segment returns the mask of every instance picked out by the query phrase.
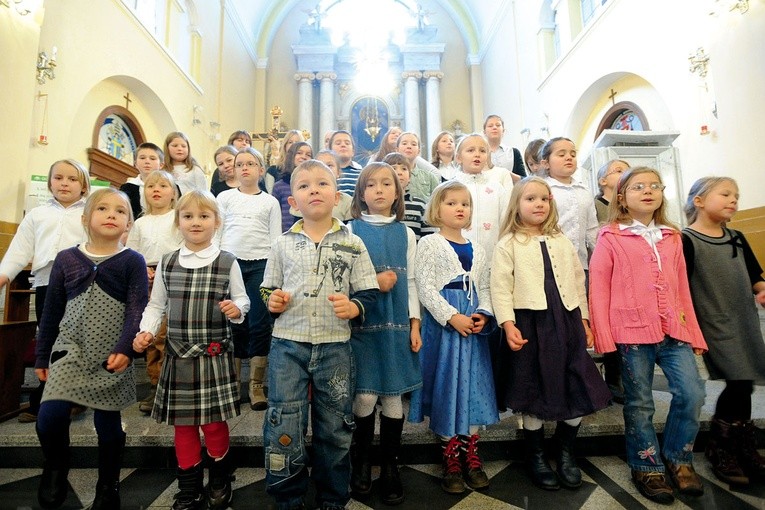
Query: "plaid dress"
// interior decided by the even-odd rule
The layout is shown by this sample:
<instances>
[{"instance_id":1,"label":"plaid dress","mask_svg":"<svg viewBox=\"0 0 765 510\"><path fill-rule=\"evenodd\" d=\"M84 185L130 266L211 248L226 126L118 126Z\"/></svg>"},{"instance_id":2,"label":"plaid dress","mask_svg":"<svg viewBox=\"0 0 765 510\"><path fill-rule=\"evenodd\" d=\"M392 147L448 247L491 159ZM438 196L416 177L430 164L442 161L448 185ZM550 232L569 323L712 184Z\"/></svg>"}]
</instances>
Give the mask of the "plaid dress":
<instances>
[{"instance_id":1,"label":"plaid dress","mask_svg":"<svg viewBox=\"0 0 765 510\"><path fill-rule=\"evenodd\" d=\"M237 385L233 359L233 346L229 322L219 308L219 301L229 298L229 276L235 256L223 250L211 264L200 268L188 269L178 264L179 250L163 258L162 274L168 297L168 331L166 349L166 358L163 364L152 414L157 421L175 425L198 425L223 421L239 415L239 389Z\"/></svg>"}]
</instances>

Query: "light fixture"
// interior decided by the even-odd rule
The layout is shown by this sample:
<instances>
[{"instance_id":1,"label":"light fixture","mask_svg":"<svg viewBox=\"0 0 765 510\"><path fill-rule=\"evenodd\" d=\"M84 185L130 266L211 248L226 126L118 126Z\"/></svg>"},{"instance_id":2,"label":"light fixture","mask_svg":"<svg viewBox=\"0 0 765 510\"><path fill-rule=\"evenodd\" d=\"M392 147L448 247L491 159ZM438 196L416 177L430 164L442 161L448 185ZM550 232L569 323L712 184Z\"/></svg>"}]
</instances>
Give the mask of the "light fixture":
<instances>
[{"instance_id":1,"label":"light fixture","mask_svg":"<svg viewBox=\"0 0 765 510\"><path fill-rule=\"evenodd\" d=\"M688 59L689 63L689 69L691 73L697 73L701 78L705 78L707 74L708 68L707 70L708 63L710 59L702 47L699 47L694 54L689 55Z\"/></svg>"},{"instance_id":2,"label":"light fixture","mask_svg":"<svg viewBox=\"0 0 765 510\"><path fill-rule=\"evenodd\" d=\"M460 120L459 119L455 119L449 126L452 130L453 132L455 137L460 137L463 133L464 123Z\"/></svg>"},{"instance_id":3,"label":"light fixture","mask_svg":"<svg viewBox=\"0 0 765 510\"><path fill-rule=\"evenodd\" d=\"M53 45L50 56L44 51L39 52L36 68L37 81L41 85L45 83L46 78L51 80L55 79L55 73L54 71L57 64L56 58L57 54L57 48Z\"/></svg>"},{"instance_id":4,"label":"light fixture","mask_svg":"<svg viewBox=\"0 0 765 510\"><path fill-rule=\"evenodd\" d=\"M31 13L31 11L20 4L23 4L25 0L0 0L0 6L8 7L10 10L11 6L19 15L23 16L27 15Z\"/></svg>"}]
</instances>

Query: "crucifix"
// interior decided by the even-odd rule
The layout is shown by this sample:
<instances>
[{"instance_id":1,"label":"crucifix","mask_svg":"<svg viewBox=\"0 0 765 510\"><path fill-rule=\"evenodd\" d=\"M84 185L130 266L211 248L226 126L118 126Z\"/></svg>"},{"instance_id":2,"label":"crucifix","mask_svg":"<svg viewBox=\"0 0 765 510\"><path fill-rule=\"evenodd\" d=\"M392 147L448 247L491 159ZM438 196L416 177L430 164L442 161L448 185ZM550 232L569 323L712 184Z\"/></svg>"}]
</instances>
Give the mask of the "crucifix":
<instances>
[{"instance_id":1,"label":"crucifix","mask_svg":"<svg viewBox=\"0 0 765 510\"><path fill-rule=\"evenodd\" d=\"M269 145L269 154L267 154L267 159L271 160L271 154L278 153L281 144L280 140L284 138L286 134L282 129L280 118L283 114L283 110L278 106L273 106L270 112L272 118L271 129L262 133L251 133L251 137L253 141L259 141ZM306 142L310 137L310 133L305 130L302 130L302 134Z\"/></svg>"},{"instance_id":2,"label":"crucifix","mask_svg":"<svg viewBox=\"0 0 765 510\"><path fill-rule=\"evenodd\" d=\"M126 100L126 105L125 107L128 111L129 109L129 104L133 101L130 99L130 95L128 91L125 96L122 97Z\"/></svg>"},{"instance_id":3,"label":"crucifix","mask_svg":"<svg viewBox=\"0 0 765 510\"><path fill-rule=\"evenodd\" d=\"M615 99L614 99L617 92L612 89L610 89L610 95L608 96L612 101L612 105L615 105Z\"/></svg>"}]
</instances>

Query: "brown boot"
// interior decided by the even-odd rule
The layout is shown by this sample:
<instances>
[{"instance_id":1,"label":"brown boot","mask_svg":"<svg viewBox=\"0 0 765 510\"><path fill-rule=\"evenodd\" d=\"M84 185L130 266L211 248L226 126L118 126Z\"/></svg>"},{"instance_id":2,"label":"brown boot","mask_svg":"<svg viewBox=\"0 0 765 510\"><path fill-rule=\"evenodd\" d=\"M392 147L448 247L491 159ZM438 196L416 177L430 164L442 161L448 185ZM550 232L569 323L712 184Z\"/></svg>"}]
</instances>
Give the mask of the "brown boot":
<instances>
[{"instance_id":1,"label":"brown boot","mask_svg":"<svg viewBox=\"0 0 765 510\"><path fill-rule=\"evenodd\" d=\"M252 410L266 410L268 406L268 402L264 390L264 379L269 359L265 356L255 356L250 359L250 377L249 388L250 406Z\"/></svg>"},{"instance_id":2,"label":"brown boot","mask_svg":"<svg viewBox=\"0 0 765 510\"><path fill-rule=\"evenodd\" d=\"M756 429L752 420L736 423L734 429L737 437L736 446L736 453L739 464L745 473L751 477L754 476L761 477L765 476L765 458L757 452L756 435Z\"/></svg>"},{"instance_id":3,"label":"brown boot","mask_svg":"<svg viewBox=\"0 0 765 510\"><path fill-rule=\"evenodd\" d=\"M441 484L442 489L449 494L460 494L465 492L466 488L462 473L462 468L460 458L460 441L458 436L454 436L448 441L442 441L443 457L443 478Z\"/></svg>"},{"instance_id":4,"label":"brown boot","mask_svg":"<svg viewBox=\"0 0 765 510\"><path fill-rule=\"evenodd\" d=\"M700 496L704 493L703 485L700 478L691 464L674 464L670 462L665 462L667 473L681 494L693 496Z\"/></svg>"},{"instance_id":5,"label":"brown boot","mask_svg":"<svg viewBox=\"0 0 765 510\"><path fill-rule=\"evenodd\" d=\"M471 488L475 490L481 490L489 487L489 480L487 475L482 466L482 461L478 454L478 444L479 436L475 434L470 436L460 436L462 461L463 467L463 477L466 484Z\"/></svg>"},{"instance_id":6,"label":"brown boot","mask_svg":"<svg viewBox=\"0 0 765 510\"><path fill-rule=\"evenodd\" d=\"M717 418L713 418L710 425L710 438L704 453L710 462L713 472L717 478L726 483L734 485L748 485L750 481L739 464L736 453L736 440L732 425L729 423Z\"/></svg>"}]
</instances>

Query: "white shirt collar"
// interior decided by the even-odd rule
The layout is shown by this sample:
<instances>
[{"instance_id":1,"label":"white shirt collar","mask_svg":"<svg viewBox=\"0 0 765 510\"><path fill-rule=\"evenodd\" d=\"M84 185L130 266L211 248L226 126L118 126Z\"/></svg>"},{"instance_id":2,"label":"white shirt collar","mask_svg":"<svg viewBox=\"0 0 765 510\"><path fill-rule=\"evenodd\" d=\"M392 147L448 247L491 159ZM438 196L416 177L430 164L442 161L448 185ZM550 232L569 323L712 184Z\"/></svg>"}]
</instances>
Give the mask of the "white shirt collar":
<instances>
[{"instance_id":1,"label":"white shirt collar","mask_svg":"<svg viewBox=\"0 0 765 510\"><path fill-rule=\"evenodd\" d=\"M217 254L219 248L212 244L206 248L198 251L194 251L190 249L184 244L180 249L180 257L194 257L204 259L209 258Z\"/></svg>"},{"instance_id":2,"label":"white shirt collar","mask_svg":"<svg viewBox=\"0 0 765 510\"><path fill-rule=\"evenodd\" d=\"M396 220L396 216L386 216L375 214L368 214L362 212L361 217L362 220L371 224L380 225L390 224Z\"/></svg>"}]
</instances>

